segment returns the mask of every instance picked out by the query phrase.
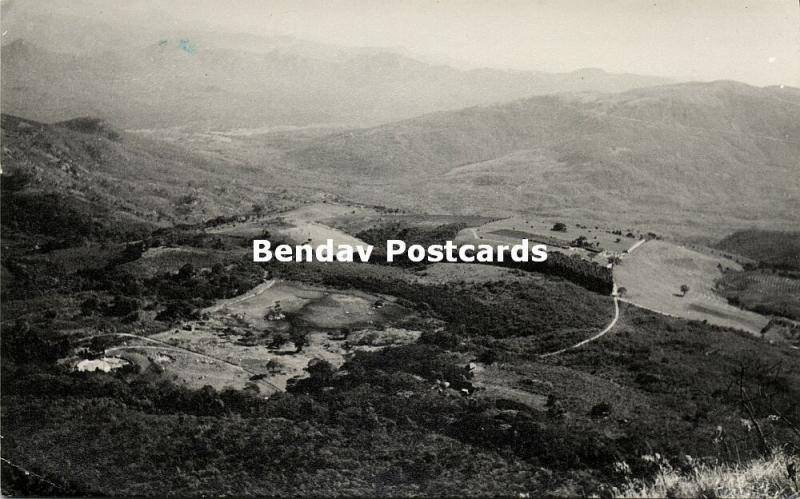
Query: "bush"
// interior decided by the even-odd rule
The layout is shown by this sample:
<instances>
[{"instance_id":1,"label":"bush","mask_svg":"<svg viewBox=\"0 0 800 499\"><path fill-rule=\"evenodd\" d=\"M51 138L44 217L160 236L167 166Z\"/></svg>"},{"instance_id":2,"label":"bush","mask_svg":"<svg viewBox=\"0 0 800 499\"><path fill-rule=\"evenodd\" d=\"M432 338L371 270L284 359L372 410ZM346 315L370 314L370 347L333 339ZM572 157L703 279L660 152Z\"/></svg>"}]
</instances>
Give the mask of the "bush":
<instances>
[{"instance_id":1,"label":"bush","mask_svg":"<svg viewBox=\"0 0 800 499\"><path fill-rule=\"evenodd\" d=\"M609 403L605 402L601 402L593 406L589 412L589 416L593 418L601 418L608 417L611 412L611 407Z\"/></svg>"}]
</instances>

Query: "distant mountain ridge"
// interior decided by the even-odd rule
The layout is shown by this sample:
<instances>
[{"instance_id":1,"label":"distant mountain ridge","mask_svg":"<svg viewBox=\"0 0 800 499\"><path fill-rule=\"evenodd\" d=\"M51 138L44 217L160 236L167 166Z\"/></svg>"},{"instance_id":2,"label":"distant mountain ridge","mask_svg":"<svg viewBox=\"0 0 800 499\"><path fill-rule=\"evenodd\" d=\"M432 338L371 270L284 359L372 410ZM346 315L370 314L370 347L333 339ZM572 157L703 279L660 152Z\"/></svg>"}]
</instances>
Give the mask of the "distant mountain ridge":
<instances>
[{"instance_id":1,"label":"distant mountain ridge","mask_svg":"<svg viewBox=\"0 0 800 499\"><path fill-rule=\"evenodd\" d=\"M477 107L431 114L377 127L334 134L289 154L296 167L319 173L331 171L347 186L357 185L356 178L365 178L386 187L381 196L388 201L424 204L429 210L539 212L575 213L586 218L650 221L723 232L723 227L743 227L756 221L789 225L800 222L800 90L787 87L758 88L735 82L724 81L657 86L613 94L577 94L534 97L506 104Z\"/></svg>"},{"instance_id":2,"label":"distant mountain ridge","mask_svg":"<svg viewBox=\"0 0 800 499\"><path fill-rule=\"evenodd\" d=\"M433 112L513 100L523 97L561 92L588 91L615 92L643 86L662 84L669 81L658 77L607 73L600 70L583 70L562 74L484 69L463 70L421 62L395 52L378 49L333 47L289 38L195 33L164 37L156 33L140 35L132 42L121 45L119 32L83 50L84 37L64 45L60 54L43 48L22 38L2 46L3 112L49 122L87 115L100 116L123 128L150 128L191 125L198 127L226 128L325 123L349 126L370 126Z\"/></svg>"}]
</instances>

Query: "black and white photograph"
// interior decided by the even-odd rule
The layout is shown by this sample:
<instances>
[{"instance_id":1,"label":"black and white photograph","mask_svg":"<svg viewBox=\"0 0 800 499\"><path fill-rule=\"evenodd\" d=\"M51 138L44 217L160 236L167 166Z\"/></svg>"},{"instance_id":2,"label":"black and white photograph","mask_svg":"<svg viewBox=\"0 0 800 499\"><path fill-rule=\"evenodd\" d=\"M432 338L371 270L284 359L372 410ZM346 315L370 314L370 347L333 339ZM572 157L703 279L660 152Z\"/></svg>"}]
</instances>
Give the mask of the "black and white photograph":
<instances>
[{"instance_id":1,"label":"black and white photograph","mask_svg":"<svg viewBox=\"0 0 800 499\"><path fill-rule=\"evenodd\" d=\"M0 493L4 497L442 497L751 498L800 499L800 1L790 0L0 0L0 147Z\"/></svg>"}]
</instances>

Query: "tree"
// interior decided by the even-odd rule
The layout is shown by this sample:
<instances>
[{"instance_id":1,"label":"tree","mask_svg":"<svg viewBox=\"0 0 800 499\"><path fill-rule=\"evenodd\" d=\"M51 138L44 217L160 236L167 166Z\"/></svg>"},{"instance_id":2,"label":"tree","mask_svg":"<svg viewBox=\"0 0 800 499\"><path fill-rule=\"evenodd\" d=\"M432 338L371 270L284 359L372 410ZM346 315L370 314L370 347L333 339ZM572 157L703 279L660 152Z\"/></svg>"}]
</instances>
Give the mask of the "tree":
<instances>
[{"instance_id":1,"label":"tree","mask_svg":"<svg viewBox=\"0 0 800 499\"><path fill-rule=\"evenodd\" d=\"M585 236L581 235L570 243L570 246L579 247L585 247L590 246L590 244Z\"/></svg>"},{"instance_id":2,"label":"tree","mask_svg":"<svg viewBox=\"0 0 800 499\"><path fill-rule=\"evenodd\" d=\"M182 279L186 279L190 278L194 275L195 269L191 263L187 263L179 269L178 276Z\"/></svg>"},{"instance_id":3,"label":"tree","mask_svg":"<svg viewBox=\"0 0 800 499\"><path fill-rule=\"evenodd\" d=\"M609 416L611 412L611 405L607 402L602 402L593 406L589 412L589 416L593 418L604 418Z\"/></svg>"},{"instance_id":4,"label":"tree","mask_svg":"<svg viewBox=\"0 0 800 499\"><path fill-rule=\"evenodd\" d=\"M619 287L617 290L617 295L619 296L623 296L625 293L626 295L627 290L625 287Z\"/></svg>"},{"instance_id":5,"label":"tree","mask_svg":"<svg viewBox=\"0 0 800 499\"><path fill-rule=\"evenodd\" d=\"M298 353L302 352L303 347L307 345L307 338L305 334L301 332L297 331L293 331L291 335L292 342L293 342L296 348L296 352Z\"/></svg>"},{"instance_id":6,"label":"tree","mask_svg":"<svg viewBox=\"0 0 800 499\"><path fill-rule=\"evenodd\" d=\"M271 349L279 349L289 340L286 336L278 332L272 339L269 345Z\"/></svg>"},{"instance_id":7,"label":"tree","mask_svg":"<svg viewBox=\"0 0 800 499\"><path fill-rule=\"evenodd\" d=\"M309 373L310 378L315 385L322 386L329 383L336 371L332 364L326 360L322 359L316 359L316 358L309 361L306 369Z\"/></svg>"},{"instance_id":8,"label":"tree","mask_svg":"<svg viewBox=\"0 0 800 499\"><path fill-rule=\"evenodd\" d=\"M281 362L274 358L272 358L267 362L266 367L269 372L274 374L276 373L280 373L284 366Z\"/></svg>"},{"instance_id":9,"label":"tree","mask_svg":"<svg viewBox=\"0 0 800 499\"><path fill-rule=\"evenodd\" d=\"M499 358L498 352L494 349L487 348L481 352L478 358L478 361L485 364L490 365L494 364Z\"/></svg>"},{"instance_id":10,"label":"tree","mask_svg":"<svg viewBox=\"0 0 800 499\"><path fill-rule=\"evenodd\" d=\"M556 222L558 223L555 223L551 230L554 231L566 232L567 228L565 224L561 222Z\"/></svg>"},{"instance_id":11,"label":"tree","mask_svg":"<svg viewBox=\"0 0 800 499\"><path fill-rule=\"evenodd\" d=\"M561 401L553 394L549 394L546 404L547 410L547 416L552 419L562 419L566 412Z\"/></svg>"},{"instance_id":12,"label":"tree","mask_svg":"<svg viewBox=\"0 0 800 499\"><path fill-rule=\"evenodd\" d=\"M682 294L682 296L685 296L688 292L690 289L688 285L684 284L683 283L680 287L680 290Z\"/></svg>"},{"instance_id":13,"label":"tree","mask_svg":"<svg viewBox=\"0 0 800 499\"><path fill-rule=\"evenodd\" d=\"M123 257L125 261L132 261L136 260L141 257L146 250L146 244L142 241L126 244L124 251L124 257Z\"/></svg>"}]
</instances>

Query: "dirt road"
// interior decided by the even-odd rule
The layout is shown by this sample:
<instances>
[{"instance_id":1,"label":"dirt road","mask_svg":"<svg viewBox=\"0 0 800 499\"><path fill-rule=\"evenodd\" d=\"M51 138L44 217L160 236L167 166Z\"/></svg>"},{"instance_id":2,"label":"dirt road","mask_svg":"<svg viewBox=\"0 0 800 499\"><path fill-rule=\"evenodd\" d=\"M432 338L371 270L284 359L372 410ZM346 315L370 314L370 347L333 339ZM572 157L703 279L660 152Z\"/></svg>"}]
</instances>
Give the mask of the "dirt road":
<instances>
[{"instance_id":1,"label":"dirt road","mask_svg":"<svg viewBox=\"0 0 800 499\"><path fill-rule=\"evenodd\" d=\"M616 324L619 318L619 303L620 299L617 290L617 285L615 284L612 292L615 310L613 319L604 329L595 335L587 339L581 341L571 346L552 352L540 355L540 358L546 358L552 356L558 355L569 350L577 348L596 340L602 337L610 331ZM630 247L621 257L622 258L631 253L647 241L643 238Z\"/></svg>"},{"instance_id":2,"label":"dirt road","mask_svg":"<svg viewBox=\"0 0 800 499\"><path fill-rule=\"evenodd\" d=\"M587 339L581 341L571 346L552 352L540 355L540 358L546 358L552 356L558 355L569 350L575 349L598 339L602 337L610 331L616 324L619 318L619 299L616 295L616 291L615 289L614 300L614 306L615 310L613 319L604 329L595 335Z\"/></svg>"}]
</instances>

